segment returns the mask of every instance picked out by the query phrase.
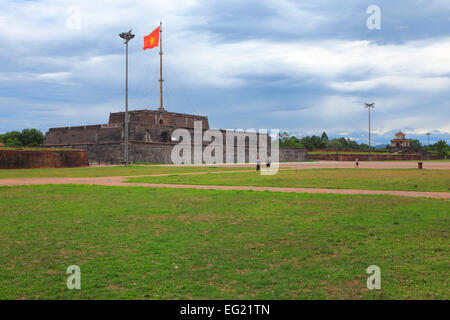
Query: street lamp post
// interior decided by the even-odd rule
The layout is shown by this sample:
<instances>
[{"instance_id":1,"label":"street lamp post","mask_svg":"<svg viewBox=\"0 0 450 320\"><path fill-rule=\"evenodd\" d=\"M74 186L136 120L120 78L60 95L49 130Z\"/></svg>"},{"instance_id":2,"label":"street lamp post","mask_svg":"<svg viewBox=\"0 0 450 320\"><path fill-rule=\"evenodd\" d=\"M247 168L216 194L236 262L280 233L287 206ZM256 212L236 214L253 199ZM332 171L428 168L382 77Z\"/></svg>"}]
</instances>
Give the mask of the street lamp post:
<instances>
[{"instance_id":1,"label":"street lamp post","mask_svg":"<svg viewBox=\"0 0 450 320\"><path fill-rule=\"evenodd\" d=\"M427 158L429 161L430 147L430 137L431 133L426 133L428 140L428 147L427 154Z\"/></svg>"},{"instance_id":2,"label":"street lamp post","mask_svg":"<svg viewBox=\"0 0 450 320\"><path fill-rule=\"evenodd\" d=\"M365 103L364 107L368 109L368 140L369 144L368 155L368 159L370 162L371 158L371 126L370 128L371 123L370 116L370 112L371 108L375 108L375 103L370 103L372 104Z\"/></svg>"},{"instance_id":3,"label":"street lamp post","mask_svg":"<svg viewBox=\"0 0 450 320\"><path fill-rule=\"evenodd\" d=\"M125 95L125 126L124 130L125 136L125 166L128 167L129 159L129 136L128 121L129 123L128 114L128 42L136 36L130 32L133 30L129 30L131 31L120 33L119 36L123 39L126 46L126 74Z\"/></svg>"}]
</instances>

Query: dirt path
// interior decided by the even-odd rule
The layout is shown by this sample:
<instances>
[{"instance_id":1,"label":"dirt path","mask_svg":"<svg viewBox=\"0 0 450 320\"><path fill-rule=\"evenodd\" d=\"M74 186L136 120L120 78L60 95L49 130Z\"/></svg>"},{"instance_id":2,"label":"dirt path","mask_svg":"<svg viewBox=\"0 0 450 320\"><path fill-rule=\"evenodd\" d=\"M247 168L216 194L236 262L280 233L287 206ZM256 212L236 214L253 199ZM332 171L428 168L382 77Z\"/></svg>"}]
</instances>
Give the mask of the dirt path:
<instances>
[{"instance_id":1,"label":"dirt path","mask_svg":"<svg viewBox=\"0 0 450 320\"><path fill-rule=\"evenodd\" d=\"M109 185L109 183L115 183L112 185L121 185L128 186L128 183L124 184L124 181L130 178L143 177L158 177L174 175L195 175L213 173L217 174L228 173L255 172L252 170L231 170L229 171L198 172L182 173L166 173L162 174L140 175L123 176L101 177L52 177L30 178L22 178L0 179L0 186L34 185L49 184L86 184Z\"/></svg>"},{"instance_id":2,"label":"dirt path","mask_svg":"<svg viewBox=\"0 0 450 320\"><path fill-rule=\"evenodd\" d=\"M260 191L283 192L300 193L353 194L378 195L388 195L414 197L423 197L445 199L450 199L450 193L444 192L429 192L407 191L369 190L341 189L315 188L296 188L274 187L233 186L196 185L170 184L129 183L123 182L133 176L119 176L117 177L93 177L83 178L65 177L43 178L29 178L7 179L0 179L0 186L40 185L51 184L81 184L130 187L134 186L160 188L170 188L212 190L245 190ZM212 173L224 173L224 172L198 172L196 173L177 173L177 175L194 175ZM157 174L153 175L147 175L148 177L155 176L167 176L173 174ZM225 173L239 172L247 172L247 170L242 171L228 171ZM141 175L136 177L146 177Z\"/></svg>"}]
</instances>

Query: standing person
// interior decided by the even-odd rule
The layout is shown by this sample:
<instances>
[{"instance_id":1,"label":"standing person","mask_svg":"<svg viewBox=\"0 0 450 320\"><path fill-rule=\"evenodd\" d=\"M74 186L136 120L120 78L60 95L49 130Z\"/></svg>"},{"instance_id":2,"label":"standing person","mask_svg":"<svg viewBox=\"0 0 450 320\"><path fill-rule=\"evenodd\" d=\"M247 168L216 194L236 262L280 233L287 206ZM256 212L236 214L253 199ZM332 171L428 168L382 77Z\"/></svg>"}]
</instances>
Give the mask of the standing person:
<instances>
[{"instance_id":1,"label":"standing person","mask_svg":"<svg viewBox=\"0 0 450 320\"><path fill-rule=\"evenodd\" d=\"M269 168L270 168L271 164L271 161L269 157L266 162L266 167Z\"/></svg>"},{"instance_id":2,"label":"standing person","mask_svg":"<svg viewBox=\"0 0 450 320\"><path fill-rule=\"evenodd\" d=\"M359 166L359 162L357 157L355 160L355 168L358 168Z\"/></svg>"},{"instance_id":3,"label":"standing person","mask_svg":"<svg viewBox=\"0 0 450 320\"><path fill-rule=\"evenodd\" d=\"M256 170L259 171L260 169L261 162L259 158L257 158L256 165Z\"/></svg>"}]
</instances>

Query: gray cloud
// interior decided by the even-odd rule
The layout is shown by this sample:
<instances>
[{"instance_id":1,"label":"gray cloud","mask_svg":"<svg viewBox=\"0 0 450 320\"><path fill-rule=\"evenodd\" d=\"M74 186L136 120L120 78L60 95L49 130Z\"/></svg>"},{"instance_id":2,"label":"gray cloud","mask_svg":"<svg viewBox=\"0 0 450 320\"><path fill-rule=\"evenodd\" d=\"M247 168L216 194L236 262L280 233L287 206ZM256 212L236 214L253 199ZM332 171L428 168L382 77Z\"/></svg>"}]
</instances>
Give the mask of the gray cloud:
<instances>
[{"instance_id":1,"label":"gray cloud","mask_svg":"<svg viewBox=\"0 0 450 320\"><path fill-rule=\"evenodd\" d=\"M450 39L448 35L450 6L447 1L376 1L382 9L382 30L368 30L365 26L367 6L373 1L253 1L136 1L131 5L125 1L58 1L6 2L0 17L0 39L4 45L0 50L0 132L25 127L38 127L46 131L47 127L107 122L108 112L121 110L123 106L124 74L124 47L117 34L132 27L137 38L130 42L130 104L138 108L154 108L158 103L158 56L155 50L142 51L142 38L156 27L160 20L164 20L165 100L170 111L208 114L213 127L232 128L279 128L302 134L320 133L324 130L335 136L343 134L364 140L367 116L361 106L366 101L375 101L377 106L374 115L375 136L383 143L397 130L407 130L412 137L434 129L434 136L449 139ZM66 28L69 6L80 7L81 27L78 31Z\"/></svg>"}]
</instances>

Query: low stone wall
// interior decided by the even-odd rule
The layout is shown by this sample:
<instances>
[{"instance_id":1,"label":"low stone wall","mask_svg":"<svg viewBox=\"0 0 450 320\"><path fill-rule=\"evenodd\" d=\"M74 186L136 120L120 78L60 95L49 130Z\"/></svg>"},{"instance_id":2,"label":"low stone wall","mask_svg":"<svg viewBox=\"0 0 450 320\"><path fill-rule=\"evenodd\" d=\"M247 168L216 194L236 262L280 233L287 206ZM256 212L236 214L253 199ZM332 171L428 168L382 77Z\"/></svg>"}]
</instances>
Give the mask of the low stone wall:
<instances>
[{"instance_id":1,"label":"low stone wall","mask_svg":"<svg viewBox=\"0 0 450 320\"><path fill-rule=\"evenodd\" d=\"M309 160L308 149L289 147L280 147L279 150L279 161L282 162L289 162L302 161Z\"/></svg>"},{"instance_id":2,"label":"low stone wall","mask_svg":"<svg viewBox=\"0 0 450 320\"><path fill-rule=\"evenodd\" d=\"M366 151L351 149L330 149L320 148L318 149L314 149L314 152L336 153L341 153L345 152L346 153L365 152ZM373 149L372 147L371 152L372 154L379 153L385 153L388 151L381 149Z\"/></svg>"},{"instance_id":3,"label":"low stone wall","mask_svg":"<svg viewBox=\"0 0 450 320\"><path fill-rule=\"evenodd\" d=\"M80 150L53 150L25 149L23 150L0 150L0 169L12 169L35 168L52 168L75 167L80 167L89 166L88 158L86 151Z\"/></svg>"},{"instance_id":4,"label":"low stone wall","mask_svg":"<svg viewBox=\"0 0 450 320\"><path fill-rule=\"evenodd\" d=\"M141 142L131 141L129 147L129 159L130 163L172 163L171 157L172 151L177 142L160 143L158 142ZM87 144L85 145L70 145L71 148L86 150L90 165L101 165L124 164L124 143L118 143ZM249 148L247 140L242 151L243 160L238 158L238 146L236 145L229 150L225 144L223 147L223 159L224 163L254 162L256 161L256 157L260 152L260 148ZM301 161L308 160L308 153L307 149L297 148L283 148L279 149L279 162ZM189 145L191 148L191 163L194 163L194 145ZM260 153L270 156L270 144L268 149L264 148ZM227 154L232 151L230 162L228 162ZM208 144L207 142L204 142L202 149L204 151ZM265 162L265 156L261 161Z\"/></svg>"},{"instance_id":5,"label":"low stone wall","mask_svg":"<svg viewBox=\"0 0 450 320\"><path fill-rule=\"evenodd\" d=\"M309 154L309 159L314 160L340 161L354 161L357 159L360 161L368 161L368 154L335 154L329 153L331 154ZM371 161L382 161L405 160L435 160L440 158L435 155L424 156L417 154L416 155L412 154L396 155L375 154L371 154Z\"/></svg>"},{"instance_id":6,"label":"low stone wall","mask_svg":"<svg viewBox=\"0 0 450 320\"><path fill-rule=\"evenodd\" d=\"M131 142L129 146L129 159L130 163L161 163L172 164L172 150L177 144L176 142L164 143L151 143ZM76 148L81 148L86 149L89 160L91 165L118 164L124 163L124 143L105 143L103 144L95 144L82 146L80 145L71 147ZM238 157L238 148L236 145L232 150L228 150L225 145L223 148L223 163L254 162L256 161L256 157L259 152L259 148L250 148L246 146L242 149L243 162ZM185 148L190 148L191 152L190 163L194 163L194 149L192 145L186 145ZM300 159L298 150L292 157ZM230 162L227 158L227 152L232 152ZM202 155L207 145L205 143L202 147ZM270 155L270 151L263 149L266 154Z\"/></svg>"}]
</instances>

